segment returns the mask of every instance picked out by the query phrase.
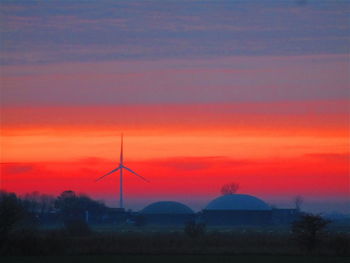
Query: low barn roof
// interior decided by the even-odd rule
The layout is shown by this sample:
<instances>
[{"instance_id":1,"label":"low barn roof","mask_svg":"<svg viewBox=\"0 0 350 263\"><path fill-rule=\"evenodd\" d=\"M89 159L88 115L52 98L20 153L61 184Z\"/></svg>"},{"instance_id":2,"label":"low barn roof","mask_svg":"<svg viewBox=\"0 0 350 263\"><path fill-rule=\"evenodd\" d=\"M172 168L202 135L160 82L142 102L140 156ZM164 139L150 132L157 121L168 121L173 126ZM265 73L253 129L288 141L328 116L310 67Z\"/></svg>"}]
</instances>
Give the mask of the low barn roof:
<instances>
[{"instance_id":1,"label":"low barn roof","mask_svg":"<svg viewBox=\"0 0 350 263\"><path fill-rule=\"evenodd\" d=\"M224 195L213 200L206 206L206 210L271 210L271 209L268 204L267 204L262 200L256 197L250 195L240 194L230 194L228 195Z\"/></svg>"},{"instance_id":2,"label":"low barn roof","mask_svg":"<svg viewBox=\"0 0 350 263\"><path fill-rule=\"evenodd\" d=\"M185 205L181 203L172 201L159 201L161 202L156 202L149 205L144 208L141 212L143 214L192 214L194 213L192 209Z\"/></svg>"}]
</instances>

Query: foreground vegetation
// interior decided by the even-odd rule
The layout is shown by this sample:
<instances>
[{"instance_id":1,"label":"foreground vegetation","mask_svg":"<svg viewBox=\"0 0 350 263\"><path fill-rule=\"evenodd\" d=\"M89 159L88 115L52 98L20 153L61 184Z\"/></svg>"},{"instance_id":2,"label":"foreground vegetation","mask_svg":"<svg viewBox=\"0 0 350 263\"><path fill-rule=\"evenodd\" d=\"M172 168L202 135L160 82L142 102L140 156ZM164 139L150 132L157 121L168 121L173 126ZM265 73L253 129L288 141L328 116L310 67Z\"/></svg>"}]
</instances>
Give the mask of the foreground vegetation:
<instances>
[{"instance_id":1,"label":"foreground vegetation","mask_svg":"<svg viewBox=\"0 0 350 263\"><path fill-rule=\"evenodd\" d=\"M161 229L157 228L139 228L133 227L125 228L113 226L117 231L106 231L107 227L99 231L79 227L73 231L66 228L41 230L25 229L14 231L6 240L1 239L0 251L2 255L14 256L19 255L33 256L72 255L104 255L127 254L145 254L149 255L164 254L232 254L297 255L350 256L350 238L348 234L340 233L325 233L318 238L314 248L310 250L287 230L278 229L274 232L271 228L261 229L257 228L233 229L226 228L221 230L217 228L209 229L197 235L190 235L180 228Z\"/></svg>"},{"instance_id":2,"label":"foreground vegetation","mask_svg":"<svg viewBox=\"0 0 350 263\"><path fill-rule=\"evenodd\" d=\"M240 263L242 262L247 263L257 263L255 262L264 263L297 263L342 263L348 262L348 258L344 257L307 256L295 256L291 255L287 256L275 255L174 255L170 254L168 255L118 255L96 256L69 256L47 257L2 257L1 260L5 263L44 263L48 262L53 263L59 263L63 262L67 263L74 262L96 263L107 262L140 263L146 262L161 263L165 262L170 263L174 262L191 263L213 263L211 262L229 263L233 262Z\"/></svg>"},{"instance_id":3,"label":"foreground vegetation","mask_svg":"<svg viewBox=\"0 0 350 263\"><path fill-rule=\"evenodd\" d=\"M327 220L319 215L303 214L292 225L256 227L208 227L201 223L193 221L182 226L172 227L167 227L131 224L111 224L107 225L99 224L88 225L81 214L84 210L77 210L76 207L84 205L96 213L104 207L84 196L76 196L73 192L66 191L56 199L55 205L59 207L56 220L51 225L38 222L36 210L30 210L28 205L29 201L17 198L14 194L2 193L0 200L0 253L7 261L28 262L44 260L49 256L56 256L64 261L66 257L78 256L84 258L88 256L87 261L94 262L98 260L90 255L103 255L106 260L115 258L122 261L124 257L130 262L140 262L138 255L147 255L153 257L155 262L163 260L169 262L178 258L182 260L180 255L195 255L192 262L215 262L220 261L225 262L228 258L242 260L246 258L248 262L262 256L267 261L272 263L274 259L288 263L285 256L307 262L334 262L350 255L350 233L349 224L338 225ZM23 258L15 256L35 256L32 258ZM331 257L333 261L326 261Z\"/></svg>"}]
</instances>

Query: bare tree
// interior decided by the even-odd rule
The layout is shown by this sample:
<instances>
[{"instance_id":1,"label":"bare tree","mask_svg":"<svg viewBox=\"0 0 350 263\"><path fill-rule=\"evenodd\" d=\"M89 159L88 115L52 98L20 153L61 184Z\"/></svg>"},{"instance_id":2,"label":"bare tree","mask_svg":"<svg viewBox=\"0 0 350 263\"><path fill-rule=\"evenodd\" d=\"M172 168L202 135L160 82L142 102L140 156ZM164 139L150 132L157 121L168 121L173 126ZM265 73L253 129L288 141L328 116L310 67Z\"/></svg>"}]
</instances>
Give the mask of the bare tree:
<instances>
[{"instance_id":1,"label":"bare tree","mask_svg":"<svg viewBox=\"0 0 350 263\"><path fill-rule=\"evenodd\" d=\"M50 195L42 194L40 197L40 211L41 215L46 214L44 213L48 213L53 210L54 210L55 197L54 197Z\"/></svg>"},{"instance_id":2,"label":"bare tree","mask_svg":"<svg viewBox=\"0 0 350 263\"><path fill-rule=\"evenodd\" d=\"M235 183L228 183L230 184L226 184L222 186L221 190L221 194L223 195L227 195L234 194L238 191L239 187L239 184Z\"/></svg>"},{"instance_id":3,"label":"bare tree","mask_svg":"<svg viewBox=\"0 0 350 263\"><path fill-rule=\"evenodd\" d=\"M318 244L319 244L321 240L322 232L325 228L331 221L325 219L319 215L307 214L303 214L297 221L293 222L291 230L295 240L299 243L300 247L310 252L315 249Z\"/></svg>"},{"instance_id":4,"label":"bare tree","mask_svg":"<svg viewBox=\"0 0 350 263\"><path fill-rule=\"evenodd\" d=\"M298 195L299 196L296 196L293 200L295 207L299 212L301 209L302 203L303 205L304 200L302 196Z\"/></svg>"},{"instance_id":5,"label":"bare tree","mask_svg":"<svg viewBox=\"0 0 350 263\"><path fill-rule=\"evenodd\" d=\"M44 194L39 193L38 191L33 191L35 192L25 194L22 198L24 207L28 210L28 212L40 215L42 215L49 212L54 209L54 204L55 198L52 196Z\"/></svg>"}]
</instances>

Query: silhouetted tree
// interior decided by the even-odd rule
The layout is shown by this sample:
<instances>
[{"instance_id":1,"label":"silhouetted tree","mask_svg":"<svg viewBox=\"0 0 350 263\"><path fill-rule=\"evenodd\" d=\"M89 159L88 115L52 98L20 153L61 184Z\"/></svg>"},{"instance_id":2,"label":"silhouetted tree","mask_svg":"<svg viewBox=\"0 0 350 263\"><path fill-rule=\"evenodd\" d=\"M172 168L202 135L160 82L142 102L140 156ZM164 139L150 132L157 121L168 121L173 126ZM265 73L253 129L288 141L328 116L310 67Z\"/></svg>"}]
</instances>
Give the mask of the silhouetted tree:
<instances>
[{"instance_id":1,"label":"silhouetted tree","mask_svg":"<svg viewBox=\"0 0 350 263\"><path fill-rule=\"evenodd\" d=\"M39 201L38 203L39 195L40 195L38 191L35 191L31 193L26 193L25 195L21 196L22 202L23 205L28 212L33 213L38 213L39 209Z\"/></svg>"},{"instance_id":2,"label":"silhouetted tree","mask_svg":"<svg viewBox=\"0 0 350 263\"><path fill-rule=\"evenodd\" d=\"M313 251L320 241L321 234L324 229L331 221L325 219L319 215L307 214L303 214L299 220L295 221L292 225L292 232L296 241L298 242L301 248L304 248L309 251Z\"/></svg>"},{"instance_id":3,"label":"silhouetted tree","mask_svg":"<svg viewBox=\"0 0 350 263\"><path fill-rule=\"evenodd\" d=\"M80 206L78 198L75 193L74 191L69 190L61 193L57 198L55 202L55 207L58 209L61 216L63 220L69 220L83 217L84 211L83 207Z\"/></svg>"},{"instance_id":4,"label":"silhouetted tree","mask_svg":"<svg viewBox=\"0 0 350 263\"><path fill-rule=\"evenodd\" d=\"M54 209L55 198L52 196L44 194L40 194L38 191L34 191L34 192L26 194L22 197L23 203L23 205L26 209L30 213L42 216L48 213Z\"/></svg>"},{"instance_id":5,"label":"silhouetted tree","mask_svg":"<svg viewBox=\"0 0 350 263\"><path fill-rule=\"evenodd\" d=\"M304 200L302 196L296 196L293 201L295 206L295 210L296 208L299 212L301 209L301 205L303 204Z\"/></svg>"},{"instance_id":6,"label":"silhouetted tree","mask_svg":"<svg viewBox=\"0 0 350 263\"><path fill-rule=\"evenodd\" d=\"M17 223L24 219L25 215L25 211L22 204L20 199L13 193L9 193L4 191L0 191L0 235L3 239L7 236Z\"/></svg>"},{"instance_id":7,"label":"silhouetted tree","mask_svg":"<svg viewBox=\"0 0 350 263\"><path fill-rule=\"evenodd\" d=\"M90 215L98 215L104 213L106 207L103 203L93 200L89 197L85 195L76 195L74 191L69 190L61 193L57 198L55 202L55 207L58 209L63 220L78 220L76 219L83 220L85 217L85 212L88 211Z\"/></svg>"},{"instance_id":8,"label":"silhouetted tree","mask_svg":"<svg viewBox=\"0 0 350 263\"><path fill-rule=\"evenodd\" d=\"M238 191L239 187L239 184L235 183L228 183L230 184L226 184L222 186L221 190L221 194L223 195L227 195L234 194Z\"/></svg>"}]
</instances>

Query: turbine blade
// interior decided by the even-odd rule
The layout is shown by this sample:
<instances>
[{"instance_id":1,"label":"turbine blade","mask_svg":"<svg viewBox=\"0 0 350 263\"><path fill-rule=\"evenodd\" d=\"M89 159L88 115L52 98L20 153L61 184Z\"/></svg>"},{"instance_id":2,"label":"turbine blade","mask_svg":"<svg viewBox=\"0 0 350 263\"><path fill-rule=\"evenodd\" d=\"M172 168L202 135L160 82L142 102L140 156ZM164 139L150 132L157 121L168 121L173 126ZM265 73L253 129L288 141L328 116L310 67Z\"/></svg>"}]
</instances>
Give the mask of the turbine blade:
<instances>
[{"instance_id":1,"label":"turbine blade","mask_svg":"<svg viewBox=\"0 0 350 263\"><path fill-rule=\"evenodd\" d=\"M144 181L149 182L151 182L149 180L141 176L129 168L125 166L122 167L127 170L137 176L144 180Z\"/></svg>"},{"instance_id":2,"label":"turbine blade","mask_svg":"<svg viewBox=\"0 0 350 263\"><path fill-rule=\"evenodd\" d=\"M114 172L118 171L120 168L120 166L118 167L106 174L102 176L95 180L95 182L96 182L109 175L113 173Z\"/></svg>"},{"instance_id":3,"label":"turbine blade","mask_svg":"<svg viewBox=\"0 0 350 263\"><path fill-rule=\"evenodd\" d=\"M121 148L120 155L120 164L123 164L123 133L121 133L121 146L120 150Z\"/></svg>"}]
</instances>

